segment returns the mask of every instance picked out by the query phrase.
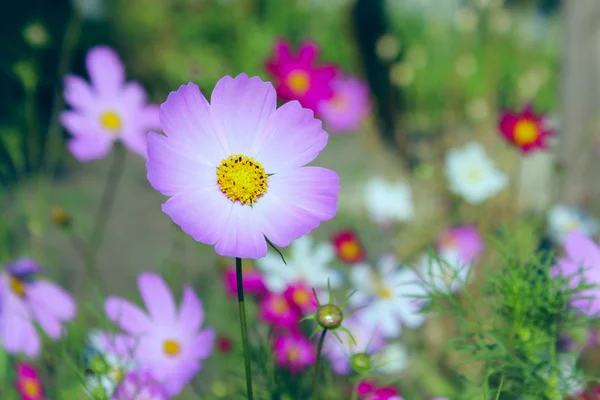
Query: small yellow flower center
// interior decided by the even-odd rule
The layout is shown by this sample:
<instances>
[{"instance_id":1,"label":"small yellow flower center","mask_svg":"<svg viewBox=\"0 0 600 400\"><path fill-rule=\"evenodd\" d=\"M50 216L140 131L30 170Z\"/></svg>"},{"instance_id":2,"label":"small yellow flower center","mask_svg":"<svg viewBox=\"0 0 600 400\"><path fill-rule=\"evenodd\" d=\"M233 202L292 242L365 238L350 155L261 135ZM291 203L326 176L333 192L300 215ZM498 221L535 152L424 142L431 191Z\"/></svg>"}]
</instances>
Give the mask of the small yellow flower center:
<instances>
[{"instance_id":1,"label":"small yellow flower center","mask_svg":"<svg viewBox=\"0 0 600 400\"><path fill-rule=\"evenodd\" d=\"M306 71L300 70L292 70L286 77L286 83L289 88L297 95L304 95L309 90L310 86L310 77Z\"/></svg>"},{"instance_id":2,"label":"small yellow flower center","mask_svg":"<svg viewBox=\"0 0 600 400\"><path fill-rule=\"evenodd\" d=\"M298 348L296 347L291 347L287 352L288 361L290 362L294 362L298 360L300 355L300 352Z\"/></svg>"},{"instance_id":3,"label":"small yellow flower center","mask_svg":"<svg viewBox=\"0 0 600 400\"><path fill-rule=\"evenodd\" d=\"M29 397L36 398L40 395L40 388L38 383L36 380L29 378L25 378L23 385L22 384L24 394Z\"/></svg>"},{"instance_id":4,"label":"small yellow flower center","mask_svg":"<svg viewBox=\"0 0 600 400\"><path fill-rule=\"evenodd\" d=\"M392 297L392 291L388 288L389 287L381 286L378 291L378 295L379 297L384 299L388 299Z\"/></svg>"},{"instance_id":5,"label":"small yellow flower center","mask_svg":"<svg viewBox=\"0 0 600 400\"><path fill-rule=\"evenodd\" d=\"M273 305L274 311L278 314L282 314L288 311L288 305L285 299L283 298L276 298L274 301Z\"/></svg>"},{"instance_id":6,"label":"small yellow flower center","mask_svg":"<svg viewBox=\"0 0 600 400\"><path fill-rule=\"evenodd\" d=\"M537 126L533 121L525 119L521 119L516 125L514 129L514 140L517 144L522 146L527 145L534 143L537 139L539 135L539 130Z\"/></svg>"},{"instance_id":7,"label":"small yellow flower center","mask_svg":"<svg viewBox=\"0 0 600 400\"><path fill-rule=\"evenodd\" d=\"M26 292L26 287L25 283L21 280L13 276L9 276L9 285L11 289L16 295L20 297L24 297Z\"/></svg>"},{"instance_id":8,"label":"small yellow flower center","mask_svg":"<svg viewBox=\"0 0 600 400\"><path fill-rule=\"evenodd\" d=\"M295 303L299 305L304 305L308 303L310 299L310 295L309 294L306 290L303 289L299 289L294 291L293 296L292 296Z\"/></svg>"},{"instance_id":9,"label":"small yellow flower center","mask_svg":"<svg viewBox=\"0 0 600 400\"><path fill-rule=\"evenodd\" d=\"M348 104L347 98L341 95L337 94L330 100L332 107L339 111L347 110Z\"/></svg>"},{"instance_id":10,"label":"small yellow flower center","mask_svg":"<svg viewBox=\"0 0 600 400\"><path fill-rule=\"evenodd\" d=\"M453 235L447 234L442 237L440 241L441 247L445 249L452 248L458 248L458 239Z\"/></svg>"},{"instance_id":11,"label":"small yellow flower center","mask_svg":"<svg viewBox=\"0 0 600 400\"><path fill-rule=\"evenodd\" d=\"M103 127L111 131L118 131L121 127L121 119L118 114L112 111L108 111L103 113L100 117L100 122Z\"/></svg>"},{"instance_id":12,"label":"small yellow flower center","mask_svg":"<svg viewBox=\"0 0 600 400\"><path fill-rule=\"evenodd\" d=\"M122 370L120 369L113 369L109 374L109 375L113 380L114 382L118 382L117 383L122 381L124 377L124 374Z\"/></svg>"},{"instance_id":13,"label":"small yellow flower center","mask_svg":"<svg viewBox=\"0 0 600 400\"><path fill-rule=\"evenodd\" d=\"M356 241L346 241L341 244L339 250L342 257L348 259L353 259L357 257L360 253L361 249L359 245Z\"/></svg>"},{"instance_id":14,"label":"small yellow flower center","mask_svg":"<svg viewBox=\"0 0 600 400\"><path fill-rule=\"evenodd\" d=\"M233 202L238 201L243 204L251 205L262 195L267 192L267 186L268 178L265 170L260 163L251 158L239 154L235 155L231 155L221 161L221 165L217 169L217 182L221 191Z\"/></svg>"},{"instance_id":15,"label":"small yellow flower center","mask_svg":"<svg viewBox=\"0 0 600 400\"><path fill-rule=\"evenodd\" d=\"M466 172L465 177L468 183L476 183L480 181L482 177L482 174L479 168L474 167L470 167Z\"/></svg>"},{"instance_id":16,"label":"small yellow flower center","mask_svg":"<svg viewBox=\"0 0 600 400\"><path fill-rule=\"evenodd\" d=\"M177 356L180 353L181 349L180 345L177 341L170 339L163 341L163 350L168 356L173 357Z\"/></svg>"}]
</instances>

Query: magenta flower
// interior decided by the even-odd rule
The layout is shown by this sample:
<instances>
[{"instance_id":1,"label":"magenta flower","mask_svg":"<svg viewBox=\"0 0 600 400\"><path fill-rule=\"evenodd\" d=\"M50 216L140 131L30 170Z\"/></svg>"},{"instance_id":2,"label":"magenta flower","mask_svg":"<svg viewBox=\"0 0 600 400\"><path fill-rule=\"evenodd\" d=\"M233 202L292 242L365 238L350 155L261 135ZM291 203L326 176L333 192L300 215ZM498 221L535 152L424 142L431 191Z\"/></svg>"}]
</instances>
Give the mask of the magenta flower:
<instances>
[{"instance_id":1,"label":"magenta flower","mask_svg":"<svg viewBox=\"0 0 600 400\"><path fill-rule=\"evenodd\" d=\"M264 282L262 271L254 269L243 270L242 281L243 288L244 293L261 297L267 293L267 289ZM227 294L233 296L237 296L237 291L236 270L234 265L226 268L223 278Z\"/></svg>"},{"instance_id":2,"label":"magenta flower","mask_svg":"<svg viewBox=\"0 0 600 400\"><path fill-rule=\"evenodd\" d=\"M298 373L307 367L315 363L317 354L316 349L313 342L308 339L298 332L293 331L286 335L279 336L274 343L274 352L277 366L288 368L293 374Z\"/></svg>"},{"instance_id":3,"label":"magenta flower","mask_svg":"<svg viewBox=\"0 0 600 400\"><path fill-rule=\"evenodd\" d=\"M20 396L21 400L43 400L45 399L42 382L36 369L33 365L19 361L16 365L16 377L15 386Z\"/></svg>"},{"instance_id":4,"label":"magenta flower","mask_svg":"<svg viewBox=\"0 0 600 400\"><path fill-rule=\"evenodd\" d=\"M592 240L588 238L580 231L572 231L566 235L564 242L564 247L567 257L558 259L557 265L552 268L552 276L562 275L563 277L570 278L569 285L573 289L581 283L582 276L586 284L593 284L597 286L578 293L578 298L573 300L571 305L579 309L586 314L592 316L600 311L600 249Z\"/></svg>"},{"instance_id":5,"label":"magenta flower","mask_svg":"<svg viewBox=\"0 0 600 400\"><path fill-rule=\"evenodd\" d=\"M138 286L143 300L148 311L147 315L135 305L121 298L111 297L106 300L105 307L109 319L119 325L122 330L138 341L134 357L140 367L149 371L156 380L162 384L166 393L172 396L176 396L201 368L201 361L210 355L215 339L215 332L211 329L200 330L204 317L202 305L198 297L190 287L185 287L181 304L178 311L172 295L164 280L158 275L153 273L143 273L138 278Z\"/></svg>"},{"instance_id":6,"label":"magenta flower","mask_svg":"<svg viewBox=\"0 0 600 400\"><path fill-rule=\"evenodd\" d=\"M356 388L357 395L360 400L402 400L399 391L395 387L391 386L379 386L376 381L368 380L361 380L358 384Z\"/></svg>"},{"instance_id":7,"label":"magenta flower","mask_svg":"<svg viewBox=\"0 0 600 400\"><path fill-rule=\"evenodd\" d=\"M346 76L342 77L337 77L332 83L334 94L332 98L319 103L319 113L328 128L333 132L353 132L359 129L365 119L371 111L371 106L369 96L369 89L365 82L356 78Z\"/></svg>"},{"instance_id":8,"label":"magenta flower","mask_svg":"<svg viewBox=\"0 0 600 400\"><path fill-rule=\"evenodd\" d=\"M329 64L317 66L316 61L319 51L318 46L315 42L306 41L301 44L297 56L292 55L289 43L284 40L278 40L275 45L273 57L265 63L266 69L275 79L277 93L283 101L298 100L306 108L310 109L317 113L320 102L331 99L334 94L332 82L337 73L335 65Z\"/></svg>"},{"instance_id":9,"label":"magenta flower","mask_svg":"<svg viewBox=\"0 0 600 400\"><path fill-rule=\"evenodd\" d=\"M301 281L288 285L288 286L283 293L288 303L298 310L302 314L304 315L317 312L318 302L311 288Z\"/></svg>"},{"instance_id":10,"label":"magenta flower","mask_svg":"<svg viewBox=\"0 0 600 400\"><path fill-rule=\"evenodd\" d=\"M499 125L500 132L505 139L519 149L522 153L527 154L537 149L544 150L547 148L547 140L554 132L547 127L547 118L545 114L537 115L534 113L532 105L526 105L520 112L516 113L508 111L502 111L500 116Z\"/></svg>"},{"instance_id":11,"label":"magenta flower","mask_svg":"<svg viewBox=\"0 0 600 400\"><path fill-rule=\"evenodd\" d=\"M164 392L162 386L154 378L150 372L146 371L134 371L127 374L115 393L112 398L112 400L168 400L169 396Z\"/></svg>"},{"instance_id":12,"label":"magenta flower","mask_svg":"<svg viewBox=\"0 0 600 400\"><path fill-rule=\"evenodd\" d=\"M23 353L30 357L35 357L39 355L41 346L40 340L34 323L38 324L41 329L52 339L57 340L62 336L62 323L74 319L76 312L76 305L69 293L48 280L37 279L37 275L42 272L42 268L32 260L27 258L22 258L6 265L6 272L0 274L0 335L0 341L7 352L11 354Z\"/></svg>"},{"instance_id":13,"label":"magenta flower","mask_svg":"<svg viewBox=\"0 0 600 400\"><path fill-rule=\"evenodd\" d=\"M441 254L453 253L457 254L459 262L463 265L468 265L475 261L478 256L484 251L484 243L478 229L473 225L464 225L445 230L440 236L438 240L437 247Z\"/></svg>"},{"instance_id":14,"label":"magenta flower","mask_svg":"<svg viewBox=\"0 0 600 400\"><path fill-rule=\"evenodd\" d=\"M91 85L79 76L69 75L65 77L65 101L72 109L61 113L60 119L66 130L73 136L67 147L78 161L86 161L103 158L108 154L114 142L119 139L130 150L146 158L146 138L149 130L161 128L158 118L158 106L146 104L146 93L138 82L125 82L124 66L116 53L110 47L98 46L91 49L86 56L86 66L91 81Z\"/></svg>"},{"instance_id":15,"label":"magenta flower","mask_svg":"<svg viewBox=\"0 0 600 400\"><path fill-rule=\"evenodd\" d=\"M154 188L170 198L161 208L172 220L197 241L214 246L218 255L243 258L261 258L268 252L265 237L277 246L283 247L317 227L323 221L332 218L337 210L337 194L339 190L339 176L333 171L319 167L303 165L314 160L327 143L328 136L310 110L303 109L298 102L289 102L276 110L276 94L271 84L242 74L234 78L227 76L219 80L208 103L197 86L191 83L170 94L160 111L160 118L167 136L151 133L148 139L148 179Z\"/></svg>"},{"instance_id":16,"label":"magenta flower","mask_svg":"<svg viewBox=\"0 0 600 400\"><path fill-rule=\"evenodd\" d=\"M299 310L291 305L283 294L278 294L270 293L260 302L259 309L259 318L263 321L279 327L286 327L290 328L297 325L301 317L300 310Z\"/></svg>"},{"instance_id":17,"label":"magenta flower","mask_svg":"<svg viewBox=\"0 0 600 400\"><path fill-rule=\"evenodd\" d=\"M378 327L370 323L364 318L365 314L363 311L357 311L344 320L343 324L352 334L354 341L346 333L342 332L338 335L342 343L332 334L326 336L323 349L324 356L330 361L332 369L336 374L343 375L351 373L350 356L360 353L373 354L383 349L385 341L381 331Z\"/></svg>"}]
</instances>

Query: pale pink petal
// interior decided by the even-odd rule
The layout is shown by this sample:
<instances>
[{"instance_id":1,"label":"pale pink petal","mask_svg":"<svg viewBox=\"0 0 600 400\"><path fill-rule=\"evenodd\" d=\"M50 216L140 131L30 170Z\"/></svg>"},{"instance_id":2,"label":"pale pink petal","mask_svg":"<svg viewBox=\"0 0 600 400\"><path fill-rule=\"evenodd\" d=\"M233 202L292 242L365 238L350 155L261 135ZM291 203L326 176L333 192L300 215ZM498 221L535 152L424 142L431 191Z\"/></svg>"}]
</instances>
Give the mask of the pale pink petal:
<instances>
[{"instance_id":1,"label":"pale pink petal","mask_svg":"<svg viewBox=\"0 0 600 400\"><path fill-rule=\"evenodd\" d=\"M21 339L22 345L22 352L29 357L34 358L40 354L41 350L41 341L37 331L35 327L31 321L26 321L23 326L24 328Z\"/></svg>"},{"instance_id":2,"label":"pale pink petal","mask_svg":"<svg viewBox=\"0 0 600 400\"><path fill-rule=\"evenodd\" d=\"M170 198L166 203L162 205L162 210L186 233L199 242L214 246L221 236L233 207L233 203L224 195L219 191L215 182L214 187L206 187L201 189L187 190L177 194Z\"/></svg>"},{"instance_id":3,"label":"pale pink petal","mask_svg":"<svg viewBox=\"0 0 600 400\"><path fill-rule=\"evenodd\" d=\"M218 240L215 245L215 252L221 256L257 259L265 256L267 252L267 245L263 233L260 228L262 223L258 218L252 207L238 203L234 203L230 214Z\"/></svg>"},{"instance_id":4,"label":"pale pink petal","mask_svg":"<svg viewBox=\"0 0 600 400\"><path fill-rule=\"evenodd\" d=\"M105 136L104 132L99 129L98 124L82 113L75 111L64 111L60 114L59 118L62 124L69 134L76 137L94 138L100 136Z\"/></svg>"},{"instance_id":5,"label":"pale pink petal","mask_svg":"<svg viewBox=\"0 0 600 400\"><path fill-rule=\"evenodd\" d=\"M72 75L67 75L64 80L64 95L66 103L70 106L81 111L84 110L93 109L96 103L96 100L90 86L83 78Z\"/></svg>"},{"instance_id":6,"label":"pale pink petal","mask_svg":"<svg viewBox=\"0 0 600 400\"><path fill-rule=\"evenodd\" d=\"M166 394L170 396L175 396L181 393L184 388L192 379L200 369L200 362L189 362L184 364L175 370L170 372L167 379L161 384L164 389Z\"/></svg>"},{"instance_id":7,"label":"pale pink petal","mask_svg":"<svg viewBox=\"0 0 600 400\"><path fill-rule=\"evenodd\" d=\"M47 280L38 280L29 286L28 291L28 297L32 308L37 308L49 314L62 321L69 321L75 318L76 310L76 304L72 296L65 290L59 286Z\"/></svg>"},{"instance_id":8,"label":"pale pink petal","mask_svg":"<svg viewBox=\"0 0 600 400\"><path fill-rule=\"evenodd\" d=\"M152 186L161 193L168 196L172 196L189 188L203 188L214 186L211 190L221 194L217 188L217 179L216 168L208 166L196 158L192 148L151 131L147 139L148 146L147 177Z\"/></svg>"},{"instance_id":9,"label":"pale pink petal","mask_svg":"<svg viewBox=\"0 0 600 400\"><path fill-rule=\"evenodd\" d=\"M114 140L107 136L96 136L98 137L82 138L74 138L69 141L67 145L69 150L78 161L83 162L105 158L111 150Z\"/></svg>"},{"instance_id":10,"label":"pale pink petal","mask_svg":"<svg viewBox=\"0 0 600 400\"><path fill-rule=\"evenodd\" d=\"M600 268L600 250L596 244L592 240L585 236L582 232L576 230L570 232L566 237L564 243L564 247L567 254L572 261L579 264L586 269L591 267L596 268Z\"/></svg>"},{"instance_id":11,"label":"pale pink petal","mask_svg":"<svg viewBox=\"0 0 600 400\"><path fill-rule=\"evenodd\" d=\"M121 97L124 105L130 110L136 110L144 106L146 102L146 93L143 87L137 82L129 82L123 85Z\"/></svg>"},{"instance_id":12,"label":"pale pink petal","mask_svg":"<svg viewBox=\"0 0 600 400\"><path fill-rule=\"evenodd\" d=\"M134 336L142 334L151 329L151 321L145 313L141 309L129 302L123 299L115 297L108 297L105 302L105 310L109 319L129 334Z\"/></svg>"},{"instance_id":13,"label":"pale pink petal","mask_svg":"<svg viewBox=\"0 0 600 400\"><path fill-rule=\"evenodd\" d=\"M192 346L194 350L194 356L198 358L203 359L207 358L210 354L214 345L216 337L216 332L212 329L205 329L198 334L194 340Z\"/></svg>"},{"instance_id":14,"label":"pale pink petal","mask_svg":"<svg viewBox=\"0 0 600 400\"><path fill-rule=\"evenodd\" d=\"M257 77L250 78L245 74L241 74L234 78L226 76L218 81L211 95L210 111L215 128L226 136L231 154L240 154L247 155L257 134L264 128L270 116L276 110L276 93L271 83L265 82Z\"/></svg>"},{"instance_id":15,"label":"pale pink petal","mask_svg":"<svg viewBox=\"0 0 600 400\"><path fill-rule=\"evenodd\" d=\"M40 341L32 322L32 317L24 302L9 294L3 297L2 311L0 314L0 340L5 350L10 354L15 354L22 352L31 357L36 357L40 351ZM1 287L6 288L5 283Z\"/></svg>"},{"instance_id":16,"label":"pale pink petal","mask_svg":"<svg viewBox=\"0 0 600 400\"><path fill-rule=\"evenodd\" d=\"M262 164L268 173L279 173L294 168L301 167L314 160L327 144L328 134L323 130L321 121L314 118L314 114L311 110L303 108L297 101L292 101L285 104L272 114L263 130L259 132L253 146L252 153Z\"/></svg>"},{"instance_id":17,"label":"pale pink petal","mask_svg":"<svg viewBox=\"0 0 600 400\"><path fill-rule=\"evenodd\" d=\"M60 320L48 312L42 307L37 306L37 307L32 306L32 311L36 321L40 327L50 338L55 340L59 339L62 333L61 330L62 326Z\"/></svg>"},{"instance_id":18,"label":"pale pink petal","mask_svg":"<svg viewBox=\"0 0 600 400\"><path fill-rule=\"evenodd\" d=\"M115 96L121 89L125 80L125 74L124 67L119 57L115 51L105 46L96 46L87 53L86 60L86 67L94 88L101 96L108 97Z\"/></svg>"},{"instance_id":19,"label":"pale pink petal","mask_svg":"<svg viewBox=\"0 0 600 400\"><path fill-rule=\"evenodd\" d=\"M278 246L284 247L289 245L292 241L310 232L323 221L331 219L337 213L337 202L338 192L340 188L339 177L334 171L319 167L304 167L281 174L276 174L269 177L267 193L255 203L253 208L261 227L262 231L268 239Z\"/></svg>"},{"instance_id":20,"label":"pale pink petal","mask_svg":"<svg viewBox=\"0 0 600 400\"><path fill-rule=\"evenodd\" d=\"M129 132L121 137L121 140L127 149L128 149L135 154L147 159L147 136L148 132L144 132L143 130L137 129L135 131Z\"/></svg>"},{"instance_id":21,"label":"pale pink petal","mask_svg":"<svg viewBox=\"0 0 600 400\"><path fill-rule=\"evenodd\" d=\"M195 84L190 83L187 85L183 85L175 92L170 93L165 103L160 106L160 120L162 129L170 139L176 141L182 145L189 146L199 161L214 167L218 166L223 158L230 154L225 137L215 130L212 123L210 107L207 101Z\"/></svg>"},{"instance_id":22,"label":"pale pink petal","mask_svg":"<svg viewBox=\"0 0 600 400\"><path fill-rule=\"evenodd\" d=\"M171 292L166 283L160 275L153 273L144 273L139 275L138 280L138 285L141 296L154 323L159 325L172 326L176 320L176 306Z\"/></svg>"},{"instance_id":23,"label":"pale pink petal","mask_svg":"<svg viewBox=\"0 0 600 400\"><path fill-rule=\"evenodd\" d=\"M140 118L141 122L143 126L152 129L161 129L160 116L159 118L160 113L160 109L158 105L150 104L152 105L147 105L142 108Z\"/></svg>"},{"instance_id":24,"label":"pale pink petal","mask_svg":"<svg viewBox=\"0 0 600 400\"><path fill-rule=\"evenodd\" d=\"M181 326L185 327L185 329L191 332L195 332L199 329L202 322L203 322L204 316L202 305L198 297L192 288L187 287L184 289L183 298L180 306L179 315L179 322Z\"/></svg>"}]
</instances>

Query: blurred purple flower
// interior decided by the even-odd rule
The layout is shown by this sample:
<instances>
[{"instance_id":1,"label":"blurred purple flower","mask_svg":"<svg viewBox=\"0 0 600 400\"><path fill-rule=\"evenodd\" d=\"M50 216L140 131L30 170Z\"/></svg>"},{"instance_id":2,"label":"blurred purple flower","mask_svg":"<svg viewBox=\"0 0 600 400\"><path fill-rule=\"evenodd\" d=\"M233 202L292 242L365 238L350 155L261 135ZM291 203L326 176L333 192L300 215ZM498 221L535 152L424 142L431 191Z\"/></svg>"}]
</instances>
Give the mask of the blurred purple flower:
<instances>
[{"instance_id":1,"label":"blurred purple flower","mask_svg":"<svg viewBox=\"0 0 600 400\"><path fill-rule=\"evenodd\" d=\"M23 353L30 357L35 357L39 355L41 347L40 339L33 323L37 323L44 332L52 339L57 340L62 336L62 323L74 319L76 312L76 303L68 292L51 282L43 279L37 279L37 274L41 273L42 269L36 262L27 258L22 258L6 265L6 272L0 273L0 342L9 354Z\"/></svg>"},{"instance_id":2,"label":"blurred purple flower","mask_svg":"<svg viewBox=\"0 0 600 400\"><path fill-rule=\"evenodd\" d=\"M339 76L334 79L331 85L335 93L332 98L319 103L319 114L322 118L330 132L349 133L357 131L365 119L371 111L368 86L361 80L353 77L345 76Z\"/></svg>"},{"instance_id":3,"label":"blurred purple flower","mask_svg":"<svg viewBox=\"0 0 600 400\"><path fill-rule=\"evenodd\" d=\"M443 254L449 252L456 252L458 256L459 262L463 265L470 265L481 254L484 249L484 243L477 227L470 225L464 225L452 228L443 231L438 240L438 251Z\"/></svg>"},{"instance_id":4,"label":"blurred purple flower","mask_svg":"<svg viewBox=\"0 0 600 400\"><path fill-rule=\"evenodd\" d=\"M168 400L169 396L164 391L162 387L149 371L135 371L127 374L114 395L113 395L111 400Z\"/></svg>"},{"instance_id":5,"label":"blurred purple flower","mask_svg":"<svg viewBox=\"0 0 600 400\"><path fill-rule=\"evenodd\" d=\"M110 320L118 324L121 329L137 340L135 358L141 368L148 370L156 380L162 384L167 395L176 396L201 368L201 360L207 358L211 352L215 341L215 332L211 328L200 330L204 317L201 301L190 287L185 287L181 304L178 311L171 292L162 278L155 273L143 273L138 278L138 288L149 314L144 313L140 308L126 300L110 296L105 303L105 309Z\"/></svg>"},{"instance_id":6,"label":"blurred purple flower","mask_svg":"<svg viewBox=\"0 0 600 400\"><path fill-rule=\"evenodd\" d=\"M65 101L73 109L61 112L60 119L64 127L73 137L68 144L69 149L77 160L86 161L103 158L107 155L116 140L121 140L128 149L146 158L146 139L149 129L159 129L158 106L147 104L145 91L138 82L125 82L125 72L123 64L114 50L104 46L98 46L91 49L86 56L86 67L91 80L91 86L81 77L70 75L65 76Z\"/></svg>"}]
</instances>

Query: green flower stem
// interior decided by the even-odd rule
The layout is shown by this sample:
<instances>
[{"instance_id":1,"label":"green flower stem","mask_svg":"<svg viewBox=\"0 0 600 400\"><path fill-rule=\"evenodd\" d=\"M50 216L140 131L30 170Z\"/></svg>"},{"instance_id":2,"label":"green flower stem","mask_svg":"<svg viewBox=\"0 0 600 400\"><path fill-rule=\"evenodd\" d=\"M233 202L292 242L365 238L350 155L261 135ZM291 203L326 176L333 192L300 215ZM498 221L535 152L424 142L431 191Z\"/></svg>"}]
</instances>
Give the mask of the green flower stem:
<instances>
[{"instance_id":1,"label":"green flower stem","mask_svg":"<svg viewBox=\"0 0 600 400\"><path fill-rule=\"evenodd\" d=\"M317 352L317 357L316 361L314 378L313 383L313 399L318 400L318 393L319 373L320 365L322 348L323 344L327 331L326 327L322 332L318 345Z\"/></svg>"},{"instance_id":2,"label":"green flower stem","mask_svg":"<svg viewBox=\"0 0 600 400\"><path fill-rule=\"evenodd\" d=\"M236 257L236 269L237 291L240 319L243 347L245 366L247 393L247 399L252 400L253 399L251 370L249 350L247 328L244 300L242 277L242 259Z\"/></svg>"}]
</instances>

